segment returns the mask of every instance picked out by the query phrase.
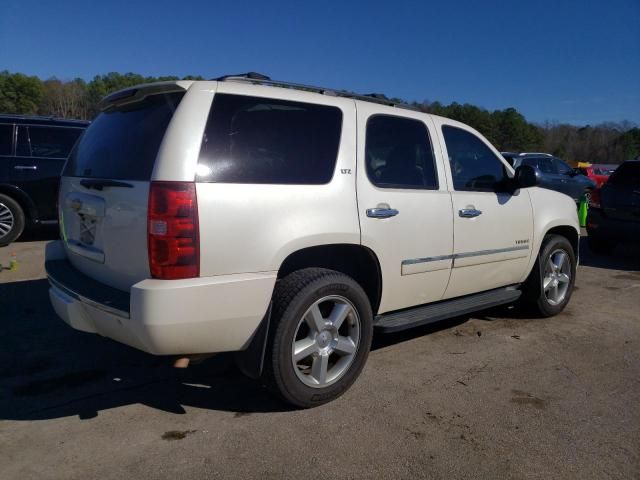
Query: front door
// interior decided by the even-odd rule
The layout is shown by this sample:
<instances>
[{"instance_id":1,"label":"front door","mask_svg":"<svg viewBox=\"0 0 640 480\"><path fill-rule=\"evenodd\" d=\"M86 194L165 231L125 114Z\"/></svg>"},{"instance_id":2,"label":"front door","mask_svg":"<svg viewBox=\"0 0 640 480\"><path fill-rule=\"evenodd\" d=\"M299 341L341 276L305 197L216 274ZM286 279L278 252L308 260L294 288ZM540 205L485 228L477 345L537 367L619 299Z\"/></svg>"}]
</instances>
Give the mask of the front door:
<instances>
[{"instance_id":1,"label":"front door","mask_svg":"<svg viewBox=\"0 0 640 480\"><path fill-rule=\"evenodd\" d=\"M408 111L399 116L389 107L389 114L379 114L380 106L359 102L357 117L358 126L357 177L358 208L360 220L362 243L377 255L382 272L383 283L380 313L440 300L446 288L450 273L453 244L453 231L451 199L446 187L444 168L440 152L433 148L434 128L428 118Z\"/></svg>"},{"instance_id":2,"label":"front door","mask_svg":"<svg viewBox=\"0 0 640 480\"><path fill-rule=\"evenodd\" d=\"M512 193L506 193L504 187L508 166L493 149L472 131L459 124L451 125L440 123L439 133L448 159L454 218L454 236L453 267L445 298L451 298L518 283L526 271L531 253L533 229L533 214L529 195L527 189L520 189Z\"/></svg>"}]
</instances>

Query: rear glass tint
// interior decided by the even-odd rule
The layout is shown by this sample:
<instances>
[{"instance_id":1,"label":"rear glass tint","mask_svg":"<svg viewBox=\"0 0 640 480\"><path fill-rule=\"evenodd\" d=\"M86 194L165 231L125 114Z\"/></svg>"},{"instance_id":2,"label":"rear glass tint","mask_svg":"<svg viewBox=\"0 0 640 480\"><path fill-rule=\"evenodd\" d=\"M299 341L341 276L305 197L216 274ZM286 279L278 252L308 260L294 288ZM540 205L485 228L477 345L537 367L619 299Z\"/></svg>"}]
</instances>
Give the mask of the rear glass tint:
<instances>
[{"instance_id":1,"label":"rear glass tint","mask_svg":"<svg viewBox=\"0 0 640 480\"><path fill-rule=\"evenodd\" d=\"M247 96L216 94L206 127L199 159L198 181L227 183L284 184L324 184L329 182L333 175L339 147L342 122L342 111L336 107Z\"/></svg>"},{"instance_id":2,"label":"rear glass tint","mask_svg":"<svg viewBox=\"0 0 640 480\"><path fill-rule=\"evenodd\" d=\"M609 178L608 183L621 186L636 187L640 187L640 162L627 162L618 167Z\"/></svg>"},{"instance_id":3,"label":"rear glass tint","mask_svg":"<svg viewBox=\"0 0 640 480\"><path fill-rule=\"evenodd\" d=\"M29 156L45 158L54 158L63 159L68 157L71 150L83 130L80 128L67 127L19 126L19 146L17 156Z\"/></svg>"},{"instance_id":4,"label":"rear glass tint","mask_svg":"<svg viewBox=\"0 0 640 480\"><path fill-rule=\"evenodd\" d=\"M6 156L12 154L13 134L13 124L0 124L0 155Z\"/></svg>"},{"instance_id":5,"label":"rear glass tint","mask_svg":"<svg viewBox=\"0 0 640 480\"><path fill-rule=\"evenodd\" d=\"M149 180L151 176L158 151L168 125L185 92L172 93L148 96L145 100L100 113L86 131L72 152L63 174L64 176L131 180Z\"/></svg>"}]
</instances>

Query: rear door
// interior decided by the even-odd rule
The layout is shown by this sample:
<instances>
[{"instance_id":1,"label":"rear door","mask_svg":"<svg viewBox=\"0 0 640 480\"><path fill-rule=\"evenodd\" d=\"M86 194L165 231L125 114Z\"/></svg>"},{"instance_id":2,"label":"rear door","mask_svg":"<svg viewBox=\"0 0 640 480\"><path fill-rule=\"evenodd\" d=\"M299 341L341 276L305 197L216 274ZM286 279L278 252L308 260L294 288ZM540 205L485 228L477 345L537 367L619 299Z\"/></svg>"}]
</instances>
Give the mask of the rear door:
<instances>
[{"instance_id":1,"label":"rear door","mask_svg":"<svg viewBox=\"0 0 640 480\"><path fill-rule=\"evenodd\" d=\"M13 183L30 196L36 206L39 221L51 221L57 219L56 206L56 198L60 176L65 162L78 138L82 134L83 128L70 127L35 125L17 125L16 155L11 163Z\"/></svg>"},{"instance_id":2,"label":"rear door","mask_svg":"<svg viewBox=\"0 0 640 480\"><path fill-rule=\"evenodd\" d=\"M157 156L167 129L184 95L184 89L174 84L166 87L166 91L155 91L150 95L145 95L144 90L133 89L127 101L111 105L94 120L72 153L64 169L59 198L63 240L70 261L78 270L103 283L126 291L135 283L150 276L147 251L147 211L149 188ZM182 158L176 157L174 162L179 164Z\"/></svg>"},{"instance_id":3,"label":"rear door","mask_svg":"<svg viewBox=\"0 0 640 480\"><path fill-rule=\"evenodd\" d=\"M434 141L435 135L433 124L428 116L402 112L404 116L398 116L396 109L389 109L389 114L381 114L381 106L359 101L357 105L358 140L357 181L358 207L363 245L374 251L378 257L384 281L380 313L440 300L445 292L452 264L453 232L451 199L446 184L442 159Z\"/></svg>"}]
</instances>

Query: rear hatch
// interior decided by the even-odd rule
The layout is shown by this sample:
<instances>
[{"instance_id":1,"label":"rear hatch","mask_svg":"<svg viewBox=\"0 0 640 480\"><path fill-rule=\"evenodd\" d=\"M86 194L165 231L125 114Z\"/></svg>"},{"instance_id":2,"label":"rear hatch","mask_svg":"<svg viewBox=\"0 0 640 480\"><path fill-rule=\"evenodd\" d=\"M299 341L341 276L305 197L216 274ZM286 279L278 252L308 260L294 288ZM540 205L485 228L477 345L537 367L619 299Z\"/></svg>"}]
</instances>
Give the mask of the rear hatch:
<instances>
[{"instance_id":1,"label":"rear hatch","mask_svg":"<svg viewBox=\"0 0 640 480\"><path fill-rule=\"evenodd\" d=\"M185 92L185 87L180 81L137 87L119 92L104 99L103 109L83 135L73 151L63 171L60 187L59 202L60 228L68 258L75 268L104 284L126 291L135 283L150 276L147 248L147 213L150 183L157 155L169 123Z\"/></svg>"},{"instance_id":2,"label":"rear hatch","mask_svg":"<svg viewBox=\"0 0 640 480\"><path fill-rule=\"evenodd\" d=\"M640 161L630 161L624 163L613 173L609 179L603 186L601 192L601 206L605 214L609 217L621 221L640 222Z\"/></svg>"}]
</instances>

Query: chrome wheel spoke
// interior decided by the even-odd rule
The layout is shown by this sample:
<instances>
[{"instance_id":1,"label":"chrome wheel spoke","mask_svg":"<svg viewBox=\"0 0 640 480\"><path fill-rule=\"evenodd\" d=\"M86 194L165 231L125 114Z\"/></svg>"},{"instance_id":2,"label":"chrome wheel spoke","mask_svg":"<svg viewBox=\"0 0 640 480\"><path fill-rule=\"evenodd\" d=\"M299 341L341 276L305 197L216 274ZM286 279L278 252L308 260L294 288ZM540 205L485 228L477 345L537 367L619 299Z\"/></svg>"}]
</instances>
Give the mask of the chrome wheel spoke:
<instances>
[{"instance_id":1,"label":"chrome wheel spoke","mask_svg":"<svg viewBox=\"0 0 640 480\"><path fill-rule=\"evenodd\" d=\"M305 318L307 324L311 330L317 333L322 331L326 327L326 322L321 313L318 304L315 304L308 312Z\"/></svg>"},{"instance_id":2,"label":"chrome wheel spoke","mask_svg":"<svg viewBox=\"0 0 640 480\"><path fill-rule=\"evenodd\" d=\"M345 304L340 304L336 303L333 308L328 320L331 321L330 322L336 330L340 328L344 320L348 315L351 311L351 307Z\"/></svg>"},{"instance_id":3,"label":"chrome wheel spoke","mask_svg":"<svg viewBox=\"0 0 640 480\"><path fill-rule=\"evenodd\" d=\"M567 284L570 282L570 278L568 274L564 273L561 273L558 278L559 282L562 283Z\"/></svg>"},{"instance_id":4,"label":"chrome wheel spoke","mask_svg":"<svg viewBox=\"0 0 640 480\"><path fill-rule=\"evenodd\" d=\"M322 298L313 303L300 319L292 341L291 350L291 359L295 373L299 380L307 386L314 388L321 388L333 384L346 374L356 358L360 341L360 319L357 311L349 300L339 295L331 295Z\"/></svg>"},{"instance_id":5,"label":"chrome wheel spoke","mask_svg":"<svg viewBox=\"0 0 640 480\"><path fill-rule=\"evenodd\" d=\"M12 230L14 223L14 218L12 213L10 209L5 205L0 202L0 237L4 237L7 234Z\"/></svg>"},{"instance_id":6,"label":"chrome wheel spoke","mask_svg":"<svg viewBox=\"0 0 640 480\"><path fill-rule=\"evenodd\" d=\"M340 354L345 355L350 355L355 353L357 348L353 341L350 337L339 336L333 350Z\"/></svg>"},{"instance_id":7,"label":"chrome wheel spoke","mask_svg":"<svg viewBox=\"0 0 640 480\"><path fill-rule=\"evenodd\" d=\"M324 352L314 357L312 364L311 375L316 381L318 385L322 385L326 383L327 379L328 365L329 357L329 353Z\"/></svg>"},{"instance_id":8,"label":"chrome wheel spoke","mask_svg":"<svg viewBox=\"0 0 640 480\"><path fill-rule=\"evenodd\" d=\"M553 279L549 276L550 277L545 277L543 283L543 288L545 292L547 292L551 286Z\"/></svg>"},{"instance_id":9,"label":"chrome wheel spoke","mask_svg":"<svg viewBox=\"0 0 640 480\"><path fill-rule=\"evenodd\" d=\"M293 353L295 361L299 361L304 359L314 353L318 351L317 345L314 339L308 337L294 342L294 351Z\"/></svg>"},{"instance_id":10,"label":"chrome wheel spoke","mask_svg":"<svg viewBox=\"0 0 640 480\"><path fill-rule=\"evenodd\" d=\"M557 272L561 270L566 260L567 256L565 252L561 251L556 254L553 262L555 266L555 271Z\"/></svg>"}]
</instances>

